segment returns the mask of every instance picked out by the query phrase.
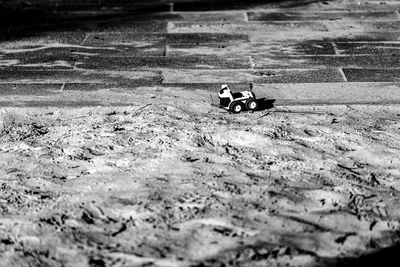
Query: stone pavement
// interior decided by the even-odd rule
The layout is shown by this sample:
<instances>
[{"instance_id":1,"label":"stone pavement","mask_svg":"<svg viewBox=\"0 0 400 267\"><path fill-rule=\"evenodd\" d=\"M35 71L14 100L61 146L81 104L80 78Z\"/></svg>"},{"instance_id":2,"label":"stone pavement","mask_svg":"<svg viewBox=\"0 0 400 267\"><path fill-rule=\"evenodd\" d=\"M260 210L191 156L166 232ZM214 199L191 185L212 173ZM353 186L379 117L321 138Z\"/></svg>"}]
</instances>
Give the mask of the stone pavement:
<instances>
[{"instance_id":1,"label":"stone pavement","mask_svg":"<svg viewBox=\"0 0 400 267\"><path fill-rule=\"evenodd\" d=\"M276 1L160 0L156 1L92 0L72 1L60 0L24 2L2 0L0 14L0 106L80 105L80 99L63 98L67 91L90 91L94 101L99 90L115 91L128 90L133 92L137 87L172 87L184 90L207 90L214 93L222 83L229 83L234 90L247 89L249 81L254 83L257 95L275 99L277 104L390 103L400 103L400 0L318 0Z\"/></svg>"}]
</instances>

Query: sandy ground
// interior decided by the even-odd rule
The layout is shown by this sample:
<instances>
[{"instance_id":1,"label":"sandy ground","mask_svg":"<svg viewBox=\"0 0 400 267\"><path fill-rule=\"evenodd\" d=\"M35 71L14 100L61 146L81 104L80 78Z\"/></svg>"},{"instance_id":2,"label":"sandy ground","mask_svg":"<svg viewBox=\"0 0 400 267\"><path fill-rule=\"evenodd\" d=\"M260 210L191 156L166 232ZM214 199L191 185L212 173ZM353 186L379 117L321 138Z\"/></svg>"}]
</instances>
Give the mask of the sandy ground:
<instances>
[{"instance_id":1,"label":"sandy ground","mask_svg":"<svg viewBox=\"0 0 400 267\"><path fill-rule=\"evenodd\" d=\"M335 262L338 258L356 256L378 248L389 246L399 241L400 139L400 106L281 106L258 112L247 112L235 115L210 105L209 94L203 91L190 92L177 89L143 87L125 97L132 99L131 105L119 107L63 108L10 108L1 110L0 178L0 266L285 266L311 266ZM114 92L103 96L118 99L122 97Z\"/></svg>"}]
</instances>

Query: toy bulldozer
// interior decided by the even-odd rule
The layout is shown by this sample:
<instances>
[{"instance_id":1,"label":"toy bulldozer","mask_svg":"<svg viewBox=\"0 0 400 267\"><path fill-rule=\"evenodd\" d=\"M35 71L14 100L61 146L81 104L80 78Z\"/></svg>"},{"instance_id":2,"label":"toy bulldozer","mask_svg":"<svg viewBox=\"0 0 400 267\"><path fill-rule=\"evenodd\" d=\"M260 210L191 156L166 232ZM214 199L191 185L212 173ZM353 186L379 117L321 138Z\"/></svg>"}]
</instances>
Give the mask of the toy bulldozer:
<instances>
[{"instance_id":1,"label":"toy bulldozer","mask_svg":"<svg viewBox=\"0 0 400 267\"><path fill-rule=\"evenodd\" d=\"M234 93L233 94L227 84L223 84L220 89L218 95L220 102L219 106L225 109L234 113L239 113L246 109L252 111L256 110L258 107L258 103L255 95L252 89L254 84L250 84L250 91L245 91Z\"/></svg>"}]
</instances>

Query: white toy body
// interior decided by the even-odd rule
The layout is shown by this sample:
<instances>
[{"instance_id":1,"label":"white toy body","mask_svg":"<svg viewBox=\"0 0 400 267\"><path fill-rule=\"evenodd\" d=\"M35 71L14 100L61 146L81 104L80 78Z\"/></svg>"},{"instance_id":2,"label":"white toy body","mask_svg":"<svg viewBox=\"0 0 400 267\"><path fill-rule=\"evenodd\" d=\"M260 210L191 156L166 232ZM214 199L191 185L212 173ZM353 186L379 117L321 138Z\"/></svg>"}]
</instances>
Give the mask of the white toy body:
<instances>
[{"instance_id":1,"label":"white toy body","mask_svg":"<svg viewBox=\"0 0 400 267\"><path fill-rule=\"evenodd\" d=\"M246 108L253 111L257 109L258 105L257 103L255 94L251 91L244 91L236 93L232 93L229 87L225 84L222 84L220 92L219 90L218 96L220 100L220 107L235 113L239 113Z\"/></svg>"}]
</instances>

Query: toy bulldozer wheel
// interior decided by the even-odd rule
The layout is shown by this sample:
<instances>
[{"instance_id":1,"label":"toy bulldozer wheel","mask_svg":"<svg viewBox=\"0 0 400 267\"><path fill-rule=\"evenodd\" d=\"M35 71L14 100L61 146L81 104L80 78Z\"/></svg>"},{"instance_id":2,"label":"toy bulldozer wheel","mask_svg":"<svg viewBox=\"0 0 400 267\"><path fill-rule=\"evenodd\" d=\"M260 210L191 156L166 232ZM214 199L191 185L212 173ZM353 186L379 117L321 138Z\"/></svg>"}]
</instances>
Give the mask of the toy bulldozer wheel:
<instances>
[{"instance_id":1,"label":"toy bulldozer wheel","mask_svg":"<svg viewBox=\"0 0 400 267\"><path fill-rule=\"evenodd\" d=\"M240 113L243 109L243 104L239 102L235 102L237 103L232 103L230 110L234 113Z\"/></svg>"},{"instance_id":2,"label":"toy bulldozer wheel","mask_svg":"<svg viewBox=\"0 0 400 267\"><path fill-rule=\"evenodd\" d=\"M254 99L249 100L246 104L247 106L247 110L248 109L252 111L256 110L258 108L258 104L256 100Z\"/></svg>"}]
</instances>

